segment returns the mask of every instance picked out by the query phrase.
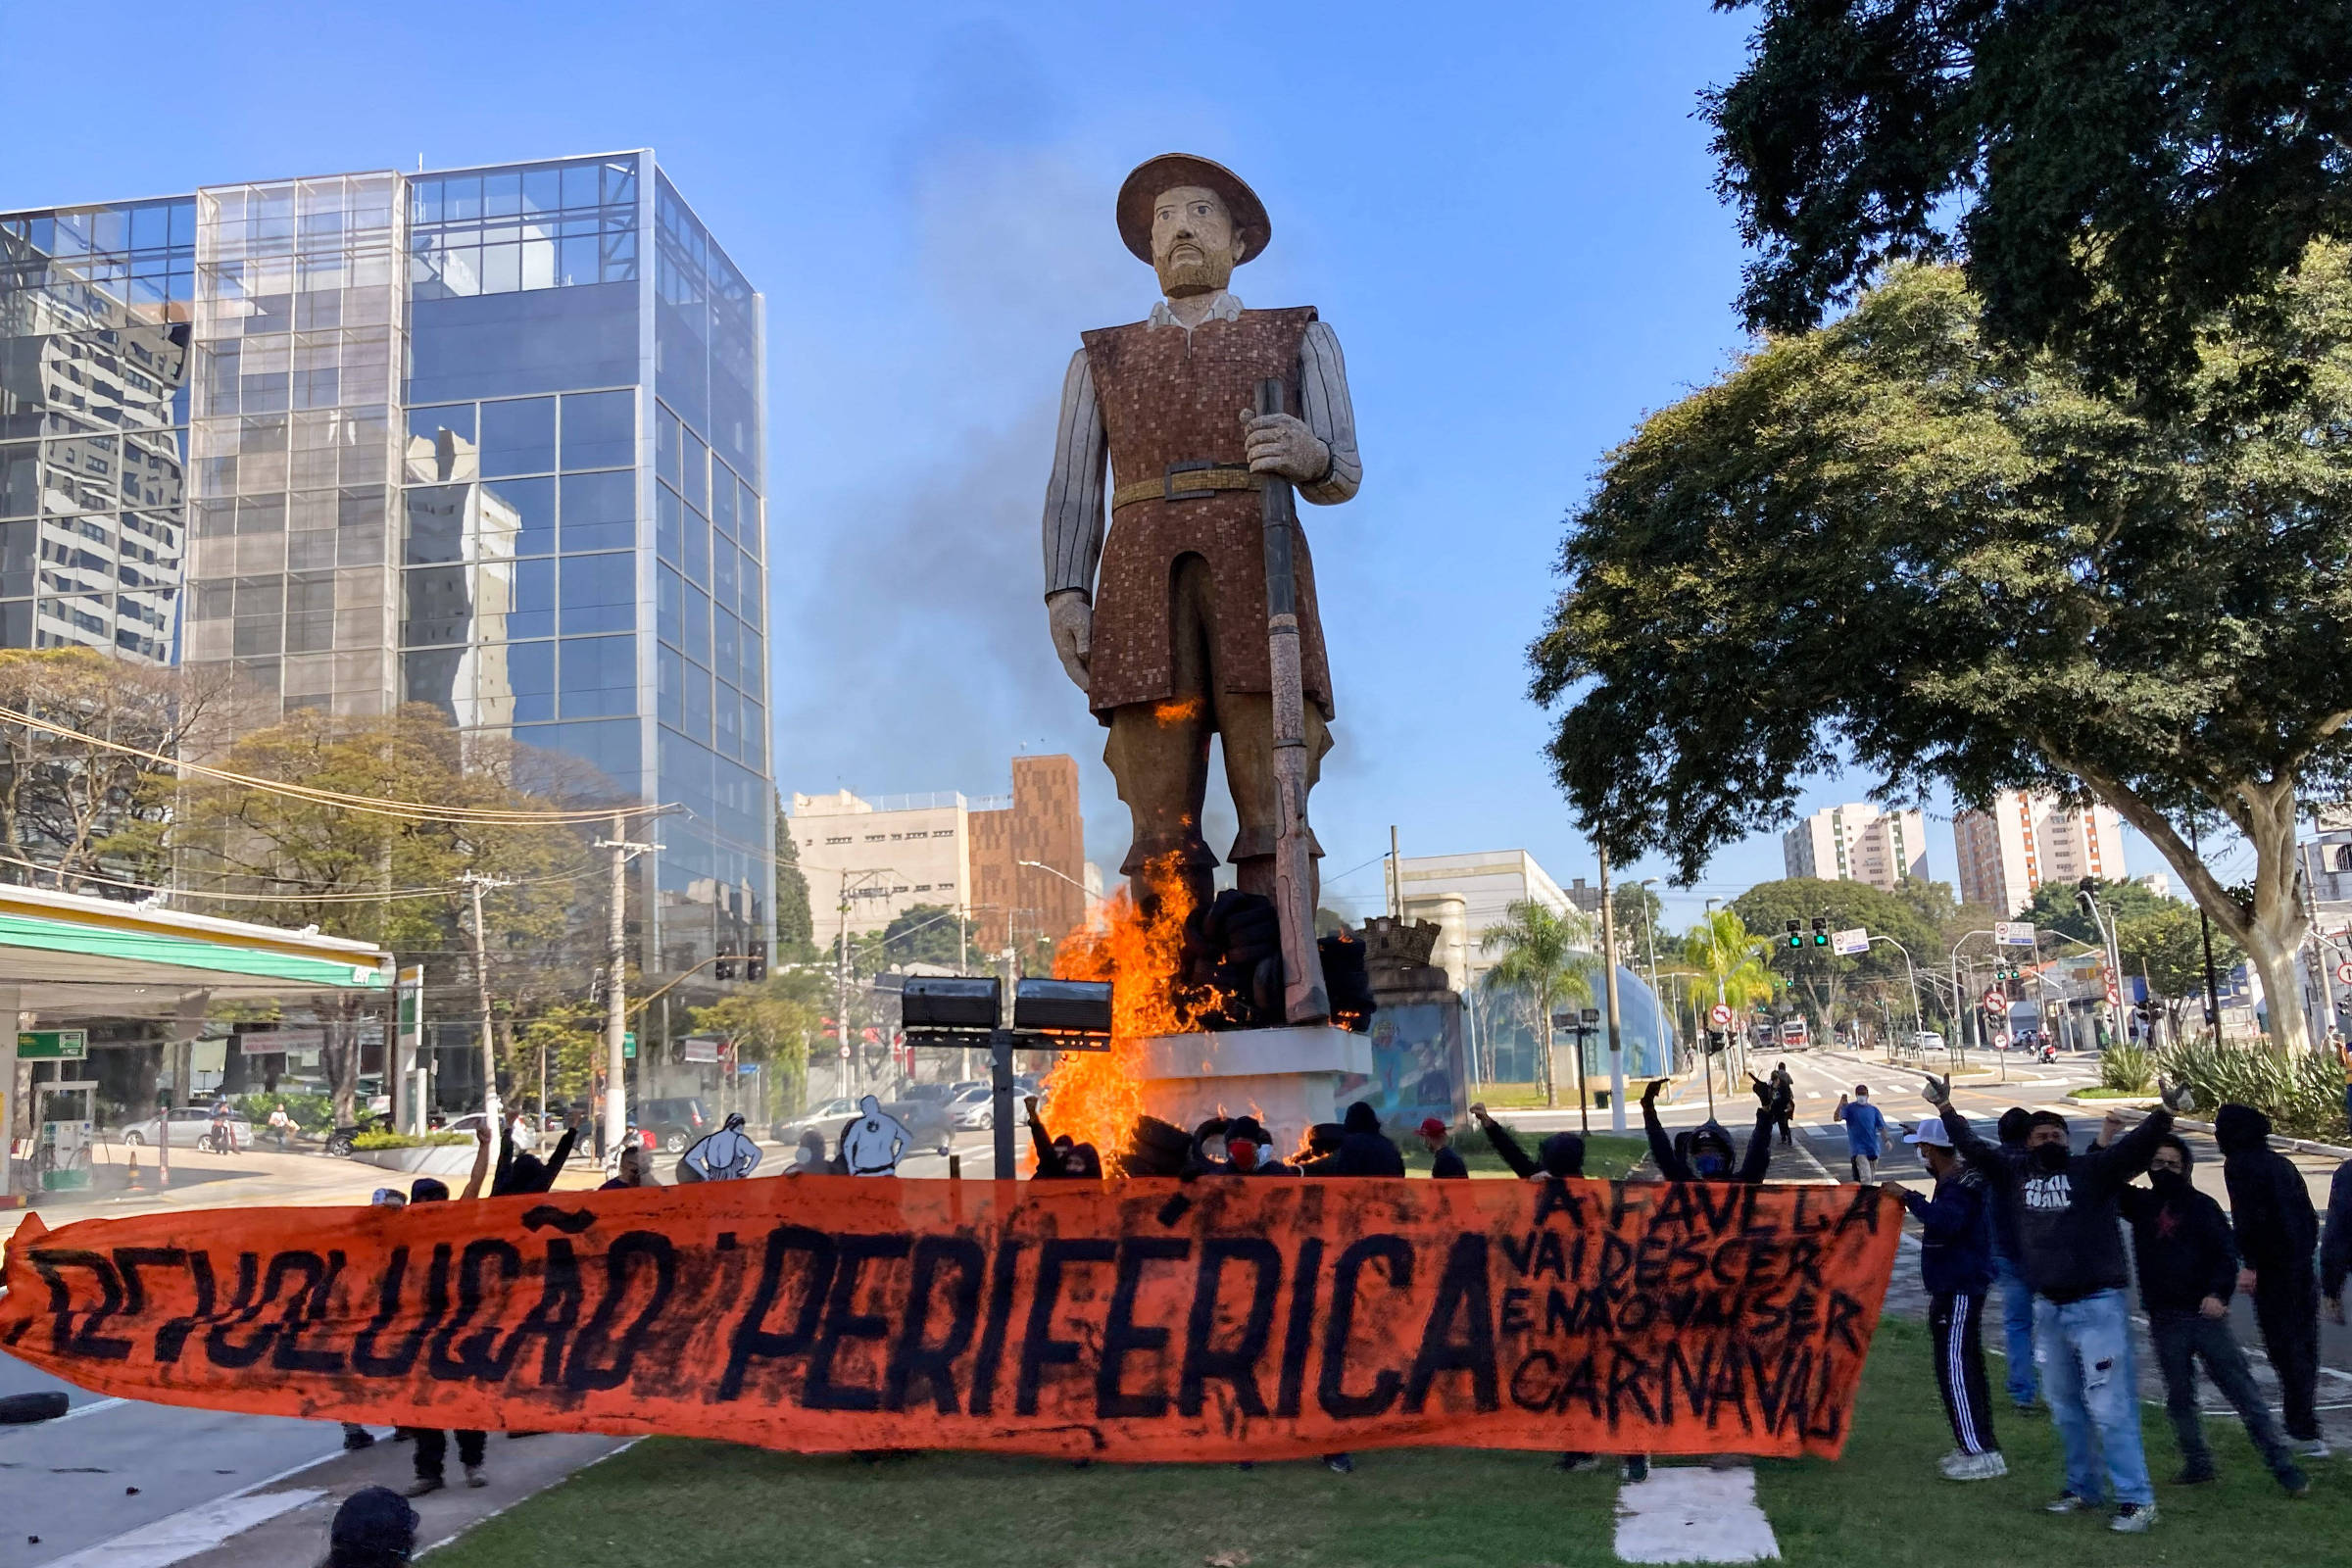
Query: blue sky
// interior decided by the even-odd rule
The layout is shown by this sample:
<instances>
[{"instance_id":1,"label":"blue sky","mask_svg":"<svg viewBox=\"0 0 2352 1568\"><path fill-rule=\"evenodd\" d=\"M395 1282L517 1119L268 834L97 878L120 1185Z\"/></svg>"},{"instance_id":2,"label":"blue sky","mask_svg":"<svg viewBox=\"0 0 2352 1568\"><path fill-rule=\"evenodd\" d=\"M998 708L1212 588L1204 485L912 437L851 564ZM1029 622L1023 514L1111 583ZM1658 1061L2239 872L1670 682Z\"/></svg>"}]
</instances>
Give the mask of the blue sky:
<instances>
[{"instance_id":1,"label":"blue sky","mask_svg":"<svg viewBox=\"0 0 2352 1568\"><path fill-rule=\"evenodd\" d=\"M1041 601L1038 519L1061 370L1081 329L1140 317L1156 291L1112 231L1111 195L1129 167L1162 150L1197 151L1235 167L1268 202L1276 239L1234 282L1250 305L1317 304L1347 349L1368 475L1358 500L1307 515L1341 711L1314 816L1336 895L1375 906L1390 823L1409 854L1526 847L1563 882L1594 868L1542 764L1544 718L1525 698L1524 649L1547 610L1561 520L1637 419L1720 370L1743 340L1729 307L1741 260L1730 214L1716 202L1695 93L1737 73L1746 23L1691 1L1502 7L774 4L327 6L122 2L108 8L105 53L70 8L15 5L0 14L0 56L12 61L10 136L0 140L0 208L132 196L225 180L350 169L451 166L648 145L768 301L775 761L781 790L1000 791L1013 751L1071 751L1083 760L1091 853L1114 863L1126 837L1093 722L1050 652ZM1726 849L1674 914L1782 871L1777 836ZM1826 779L1807 806L1856 797L1866 781ZM1949 826L1931 831L1932 870L1952 876ZM2138 842L2132 870L2159 868Z\"/></svg>"}]
</instances>

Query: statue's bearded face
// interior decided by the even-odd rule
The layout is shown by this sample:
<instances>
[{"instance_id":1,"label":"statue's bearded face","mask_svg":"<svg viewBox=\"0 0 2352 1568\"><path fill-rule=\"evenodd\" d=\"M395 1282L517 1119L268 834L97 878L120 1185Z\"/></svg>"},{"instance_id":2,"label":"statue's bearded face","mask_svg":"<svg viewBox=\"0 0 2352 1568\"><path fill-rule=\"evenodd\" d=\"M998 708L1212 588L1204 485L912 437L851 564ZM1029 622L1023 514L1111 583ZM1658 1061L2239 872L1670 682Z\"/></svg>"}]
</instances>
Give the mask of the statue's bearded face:
<instances>
[{"instance_id":1,"label":"statue's bearded face","mask_svg":"<svg viewBox=\"0 0 2352 1568\"><path fill-rule=\"evenodd\" d=\"M1230 212L1219 194L1201 187L1180 186L1160 194L1155 203L1152 226L1152 260L1163 293L1174 298L1225 289L1235 267L1244 259Z\"/></svg>"}]
</instances>

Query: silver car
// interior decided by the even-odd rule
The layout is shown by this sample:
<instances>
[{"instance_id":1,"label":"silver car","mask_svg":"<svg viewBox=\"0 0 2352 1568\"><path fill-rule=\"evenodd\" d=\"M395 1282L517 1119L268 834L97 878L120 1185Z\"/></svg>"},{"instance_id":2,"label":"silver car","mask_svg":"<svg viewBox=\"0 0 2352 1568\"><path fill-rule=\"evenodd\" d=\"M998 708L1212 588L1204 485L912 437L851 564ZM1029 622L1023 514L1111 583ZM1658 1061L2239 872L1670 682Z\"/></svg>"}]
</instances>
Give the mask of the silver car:
<instances>
[{"instance_id":1,"label":"silver car","mask_svg":"<svg viewBox=\"0 0 2352 1568\"><path fill-rule=\"evenodd\" d=\"M170 1109L170 1145L176 1148L195 1149L200 1141L211 1139L215 1117L211 1109L195 1106L180 1106ZM151 1116L141 1121L126 1124L119 1130L122 1141L130 1147L157 1146L163 1141L164 1119L159 1116ZM254 1128L243 1115L232 1112L223 1123L228 1131L231 1151L243 1151L253 1148Z\"/></svg>"}]
</instances>

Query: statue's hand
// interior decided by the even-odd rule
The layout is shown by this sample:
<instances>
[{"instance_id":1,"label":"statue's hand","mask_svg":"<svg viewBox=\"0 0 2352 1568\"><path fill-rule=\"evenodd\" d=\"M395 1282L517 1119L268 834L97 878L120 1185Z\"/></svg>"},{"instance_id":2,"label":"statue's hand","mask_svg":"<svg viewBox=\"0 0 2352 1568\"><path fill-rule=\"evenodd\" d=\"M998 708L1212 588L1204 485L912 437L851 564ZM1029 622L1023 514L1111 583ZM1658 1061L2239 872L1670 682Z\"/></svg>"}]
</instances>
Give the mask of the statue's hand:
<instances>
[{"instance_id":1,"label":"statue's hand","mask_svg":"<svg viewBox=\"0 0 2352 1568\"><path fill-rule=\"evenodd\" d=\"M1246 416L1247 457L1251 471L1276 474L1297 484L1311 483L1322 479L1331 471L1331 449L1298 417L1285 414Z\"/></svg>"},{"instance_id":2,"label":"statue's hand","mask_svg":"<svg viewBox=\"0 0 2352 1568\"><path fill-rule=\"evenodd\" d=\"M1069 678L1082 692L1090 689L1090 668L1092 609L1088 596L1079 589L1064 589L1050 595L1048 600L1051 635L1056 653Z\"/></svg>"}]
</instances>

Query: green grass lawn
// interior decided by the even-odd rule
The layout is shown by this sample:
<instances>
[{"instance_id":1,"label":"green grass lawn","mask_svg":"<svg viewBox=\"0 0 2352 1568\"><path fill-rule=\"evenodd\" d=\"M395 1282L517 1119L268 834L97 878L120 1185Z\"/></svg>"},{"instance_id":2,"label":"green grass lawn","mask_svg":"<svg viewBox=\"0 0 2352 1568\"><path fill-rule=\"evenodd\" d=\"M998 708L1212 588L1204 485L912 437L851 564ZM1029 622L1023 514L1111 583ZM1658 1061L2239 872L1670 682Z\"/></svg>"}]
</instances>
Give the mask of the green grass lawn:
<instances>
[{"instance_id":1,"label":"green grass lawn","mask_svg":"<svg viewBox=\"0 0 2352 1568\"><path fill-rule=\"evenodd\" d=\"M1621 1179L1648 1152L1645 1139L1640 1135L1618 1135L1596 1132L1586 1139L1586 1175L1598 1179ZM1466 1134L1457 1130L1453 1143L1473 1177L1510 1178L1511 1174L1484 1136L1473 1126ZM1426 1175L1430 1157L1415 1142L1405 1149L1408 1171L1415 1175ZM1532 1157L1546 1134L1521 1131L1514 1134Z\"/></svg>"},{"instance_id":2,"label":"green grass lawn","mask_svg":"<svg viewBox=\"0 0 2352 1568\"><path fill-rule=\"evenodd\" d=\"M472 1533L433 1559L447 1568L673 1568L686 1563L909 1568L1576 1568L1612 1564L1614 1475L1560 1476L1542 1453L1438 1449L1366 1452L1354 1476L1335 1476L1318 1464L1090 1466L966 1453L920 1454L882 1460L797 1456L711 1443L654 1439L587 1471ZM1790 1568L1937 1568L1988 1564L2310 1568L2352 1561L2352 1461L2317 1465L2311 1496L2289 1502L2269 1480L2232 1422L2211 1422L2223 1482L2185 1491L2161 1483L2178 1465L2160 1411L2147 1411L2149 1461L2159 1480L2160 1524L2149 1537L2113 1536L2101 1517L2047 1517L2039 1505L2058 1490L2054 1436L2046 1422L2003 1421L2010 1478L1963 1487L1938 1480L1933 1461L1949 1447L1922 1329L1900 1321L1884 1326L1863 1381L1854 1436L1842 1460L1759 1463L1759 1494Z\"/></svg>"}]
</instances>

